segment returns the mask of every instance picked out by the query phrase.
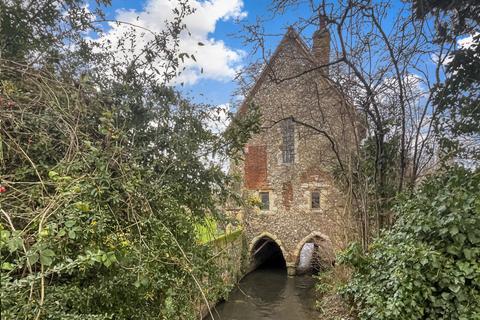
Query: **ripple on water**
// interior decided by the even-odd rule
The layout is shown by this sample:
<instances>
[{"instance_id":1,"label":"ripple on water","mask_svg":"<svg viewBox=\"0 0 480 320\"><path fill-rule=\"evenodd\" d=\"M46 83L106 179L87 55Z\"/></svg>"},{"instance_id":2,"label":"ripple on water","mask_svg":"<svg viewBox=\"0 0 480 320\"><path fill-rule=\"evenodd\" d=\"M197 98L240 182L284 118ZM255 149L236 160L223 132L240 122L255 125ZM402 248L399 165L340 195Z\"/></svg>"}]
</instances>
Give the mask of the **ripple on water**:
<instances>
[{"instance_id":1,"label":"ripple on water","mask_svg":"<svg viewBox=\"0 0 480 320\"><path fill-rule=\"evenodd\" d=\"M308 275L293 277L288 277L285 270L277 269L261 269L253 272L246 276L231 293L228 301L218 304L213 311L215 320L255 320L259 319L266 320L301 320L318 318L319 313L313 309L314 303L314 279ZM212 319L208 317L205 319Z\"/></svg>"}]
</instances>

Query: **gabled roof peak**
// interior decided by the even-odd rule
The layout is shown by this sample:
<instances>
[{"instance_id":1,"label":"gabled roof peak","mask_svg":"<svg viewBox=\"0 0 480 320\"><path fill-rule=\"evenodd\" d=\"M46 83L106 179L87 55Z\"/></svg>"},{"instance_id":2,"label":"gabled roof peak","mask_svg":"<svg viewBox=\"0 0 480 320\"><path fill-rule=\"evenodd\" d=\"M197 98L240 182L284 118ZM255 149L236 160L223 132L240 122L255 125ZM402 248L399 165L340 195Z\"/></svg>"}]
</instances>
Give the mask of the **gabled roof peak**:
<instances>
[{"instance_id":1,"label":"gabled roof peak","mask_svg":"<svg viewBox=\"0 0 480 320\"><path fill-rule=\"evenodd\" d=\"M285 43L286 39L295 40L300 47L307 56L307 57L311 58L313 57L311 53L311 51L309 47L305 42L303 38L291 24L287 29L287 31L284 35L283 38L278 46L277 47L277 52L284 43Z\"/></svg>"},{"instance_id":2,"label":"gabled roof peak","mask_svg":"<svg viewBox=\"0 0 480 320\"><path fill-rule=\"evenodd\" d=\"M250 89L247 95L239 109L240 114L245 111L247 106L247 103L250 99L256 92L262 83L265 79L270 66L277 58L279 54L284 48L287 42L293 41L300 49L305 58L311 61L315 59L310 49L303 39L293 26L288 26L287 30L282 39L269 59L263 69L259 77L255 82L254 86Z\"/></svg>"}]
</instances>

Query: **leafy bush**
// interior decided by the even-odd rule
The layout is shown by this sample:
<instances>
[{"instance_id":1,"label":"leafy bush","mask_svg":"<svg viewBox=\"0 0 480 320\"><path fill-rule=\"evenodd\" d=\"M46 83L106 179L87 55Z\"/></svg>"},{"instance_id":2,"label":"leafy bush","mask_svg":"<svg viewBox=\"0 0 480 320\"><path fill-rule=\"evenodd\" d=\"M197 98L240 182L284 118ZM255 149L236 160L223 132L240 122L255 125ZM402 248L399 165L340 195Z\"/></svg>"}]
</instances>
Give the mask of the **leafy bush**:
<instances>
[{"instance_id":1,"label":"leafy bush","mask_svg":"<svg viewBox=\"0 0 480 320\"><path fill-rule=\"evenodd\" d=\"M206 166L198 155L199 150L215 143L216 138L204 128L200 112L173 94L152 110L143 112L144 122L137 126L128 126L122 108L112 100L109 104L89 86L75 88L41 73L20 76L12 65L1 65L11 80L2 80L2 100L0 104L2 156L2 186L6 189L0 195L2 221L0 225L2 281L1 287L2 319L43 318L141 319L157 318L180 319L194 317L195 307L201 296L199 286L211 296L221 282L215 265L205 263L212 255L206 248L197 244L194 225L203 222L206 212L213 214L229 180L217 166ZM159 125L148 127L149 121L156 121Z\"/></svg>"},{"instance_id":2,"label":"leafy bush","mask_svg":"<svg viewBox=\"0 0 480 320\"><path fill-rule=\"evenodd\" d=\"M375 240L367 254L363 255L358 245L352 245L342 256L342 262L351 264L355 269L351 282L342 290L351 297L358 308L360 319L384 320L389 319L480 319L480 172L473 173L465 169L455 168L435 177L428 179L417 192L399 202L395 209L398 219L393 229Z\"/></svg>"},{"instance_id":3,"label":"leafy bush","mask_svg":"<svg viewBox=\"0 0 480 320\"><path fill-rule=\"evenodd\" d=\"M205 216L221 218L218 208L227 198L232 180L211 157L233 154L250 134L238 118L227 135L215 134L207 125L219 117L211 107L195 105L184 99L168 84L178 73L178 62L187 54L178 52L178 37L185 27L183 20L192 10L186 1L178 1L172 9L172 18L160 33L137 33L130 29L118 39L118 43L90 41L84 37L103 34L98 21L104 17L103 9L110 1L96 1L88 11L83 0L32 1L27 7L23 1L0 2L0 46L3 50L0 62L0 215L1 317L6 319L193 319L204 298L213 299L224 291L219 269L212 261L213 251L197 242L195 227L205 223ZM256 120L245 115L248 124L255 126Z\"/></svg>"}]
</instances>

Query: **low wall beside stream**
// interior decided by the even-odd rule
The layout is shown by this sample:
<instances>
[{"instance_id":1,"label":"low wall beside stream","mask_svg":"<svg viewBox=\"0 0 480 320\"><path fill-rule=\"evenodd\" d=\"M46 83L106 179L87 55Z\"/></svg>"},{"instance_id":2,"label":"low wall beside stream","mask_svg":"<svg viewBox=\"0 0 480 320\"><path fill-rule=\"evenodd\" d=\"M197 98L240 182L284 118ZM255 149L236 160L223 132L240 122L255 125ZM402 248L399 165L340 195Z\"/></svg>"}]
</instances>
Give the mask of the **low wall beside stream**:
<instances>
[{"instance_id":1,"label":"low wall beside stream","mask_svg":"<svg viewBox=\"0 0 480 320\"><path fill-rule=\"evenodd\" d=\"M243 277L245 268L244 265L248 260L243 229L239 229L218 237L205 243L205 245L211 246L213 250L214 256L212 260L218 267L221 272L221 277L223 281L225 289L225 294L230 291L233 286ZM206 302L202 301L199 308L199 319L203 319L209 312ZM225 298L225 295L221 295L212 301L209 301L210 309L217 303Z\"/></svg>"}]
</instances>

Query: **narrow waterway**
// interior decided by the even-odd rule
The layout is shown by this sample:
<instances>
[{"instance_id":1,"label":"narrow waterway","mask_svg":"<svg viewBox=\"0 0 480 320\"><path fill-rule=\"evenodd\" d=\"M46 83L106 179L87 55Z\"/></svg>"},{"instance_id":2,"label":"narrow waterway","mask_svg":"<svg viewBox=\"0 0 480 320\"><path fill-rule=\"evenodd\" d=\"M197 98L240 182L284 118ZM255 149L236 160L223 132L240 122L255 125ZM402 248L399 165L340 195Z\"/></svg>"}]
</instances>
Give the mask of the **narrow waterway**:
<instances>
[{"instance_id":1,"label":"narrow waterway","mask_svg":"<svg viewBox=\"0 0 480 320\"><path fill-rule=\"evenodd\" d=\"M266 267L262 267L247 275L230 294L228 301L218 304L212 312L215 320L255 320L260 319L265 320L269 319L274 320L290 320L319 319L319 314L314 308L315 303L314 286L314 280L311 275L307 275L292 277L288 277L285 269ZM205 319L212 319L208 317Z\"/></svg>"}]
</instances>

